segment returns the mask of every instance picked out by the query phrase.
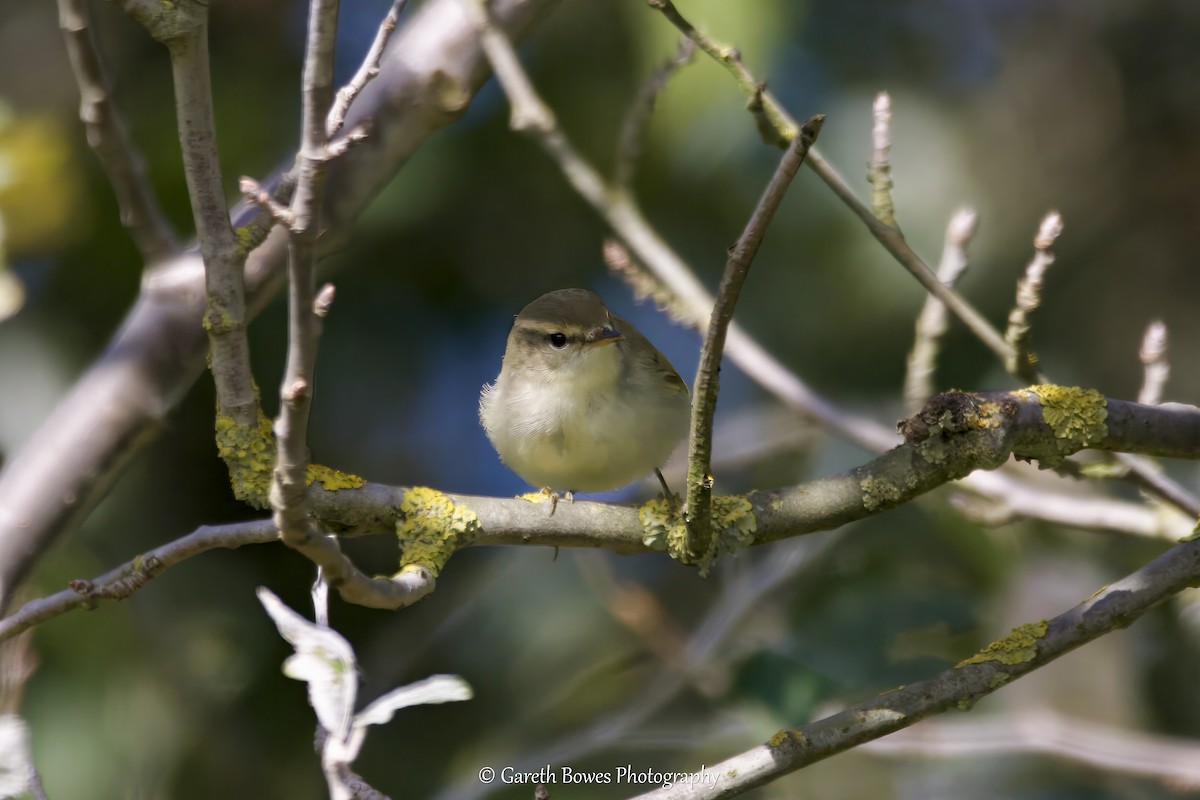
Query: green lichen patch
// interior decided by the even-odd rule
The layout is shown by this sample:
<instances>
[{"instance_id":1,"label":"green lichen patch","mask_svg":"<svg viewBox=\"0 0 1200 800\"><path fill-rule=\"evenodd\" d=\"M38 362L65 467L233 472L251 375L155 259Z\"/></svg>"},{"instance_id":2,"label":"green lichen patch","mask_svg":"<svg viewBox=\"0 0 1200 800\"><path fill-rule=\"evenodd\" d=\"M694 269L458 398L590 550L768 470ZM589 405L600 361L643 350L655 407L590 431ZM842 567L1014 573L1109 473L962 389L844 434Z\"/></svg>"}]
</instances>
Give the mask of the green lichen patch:
<instances>
[{"instance_id":1,"label":"green lichen patch","mask_svg":"<svg viewBox=\"0 0 1200 800\"><path fill-rule=\"evenodd\" d=\"M428 568L436 577L454 552L474 540L481 528L477 515L464 504L454 502L444 493L425 487L414 487L406 491L399 508L400 518L396 528L401 550L401 566L421 565Z\"/></svg>"},{"instance_id":2,"label":"green lichen patch","mask_svg":"<svg viewBox=\"0 0 1200 800\"><path fill-rule=\"evenodd\" d=\"M686 536L683 520L676 505L663 498L656 498L648 501L638 508L638 517L643 530L642 543L654 551L668 551L670 542Z\"/></svg>"},{"instance_id":3,"label":"green lichen patch","mask_svg":"<svg viewBox=\"0 0 1200 800\"><path fill-rule=\"evenodd\" d=\"M960 662L957 666L962 667L969 664L980 664L992 662L1008 665L1015 665L1025 663L1036 657L1038 643L1047 631L1047 624L1045 620L1034 623L1029 623L1016 628L1006 636L991 643L973 656Z\"/></svg>"},{"instance_id":4,"label":"green lichen patch","mask_svg":"<svg viewBox=\"0 0 1200 800\"><path fill-rule=\"evenodd\" d=\"M1108 435L1106 420L1108 415L1105 396L1098 391L1073 387L1066 387L1050 384L1029 386L1025 391L1037 399L1041 407L1043 419L1054 434L1058 451L1064 457L1103 441Z\"/></svg>"},{"instance_id":5,"label":"green lichen patch","mask_svg":"<svg viewBox=\"0 0 1200 800\"><path fill-rule=\"evenodd\" d=\"M269 493L276 453L275 440L270 420L258 410L256 425L240 425L233 418L218 412L215 421L215 436L219 455L225 462L229 471L232 490L236 498L256 508L269 509Z\"/></svg>"}]
</instances>

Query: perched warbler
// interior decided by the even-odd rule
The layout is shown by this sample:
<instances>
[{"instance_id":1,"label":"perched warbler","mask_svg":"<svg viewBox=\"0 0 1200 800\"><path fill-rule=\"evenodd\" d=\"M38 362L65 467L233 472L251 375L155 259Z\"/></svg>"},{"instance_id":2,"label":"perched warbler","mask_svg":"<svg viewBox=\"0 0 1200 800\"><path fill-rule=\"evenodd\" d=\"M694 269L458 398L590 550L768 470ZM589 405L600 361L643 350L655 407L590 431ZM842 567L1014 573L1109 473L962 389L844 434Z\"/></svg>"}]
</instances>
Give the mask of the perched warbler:
<instances>
[{"instance_id":1,"label":"perched warbler","mask_svg":"<svg viewBox=\"0 0 1200 800\"><path fill-rule=\"evenodd\" d=\"M585 289L561 289L541 296L518 313L508 338L501 370L495 382L482 388L479 419L504 464L535 487L569 491L602 491L618 488L661 466L687 430L690 412L689 389L668 360L636 328L607 309L598 295Z\"/></svg>"}]
</instances>

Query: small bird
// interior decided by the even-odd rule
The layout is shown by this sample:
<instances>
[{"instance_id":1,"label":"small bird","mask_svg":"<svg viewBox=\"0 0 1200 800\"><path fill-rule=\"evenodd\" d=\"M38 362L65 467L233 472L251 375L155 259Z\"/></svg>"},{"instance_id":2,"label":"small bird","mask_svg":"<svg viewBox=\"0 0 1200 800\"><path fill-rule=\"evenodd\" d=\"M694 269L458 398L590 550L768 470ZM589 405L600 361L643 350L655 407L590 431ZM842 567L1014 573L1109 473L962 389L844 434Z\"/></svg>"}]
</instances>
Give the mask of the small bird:
<instances>
[{"instance_id":1,"label":"small bird","mask_svg":"<svg viewBox=\"0 0 1200 800\"><path fill-rule=\"evenodd\" d=\"M562 289L545 294L525 307L517 316L508 338L501 371L494 383L484 386L480 398L480 421L503 462L531 485L546 489L594 492L618 488L661 466L687 431L690 415L690 399L687 386L666 357L631 324L610 312L596 293L582 289Z\"/></svg>"}]
</instances>

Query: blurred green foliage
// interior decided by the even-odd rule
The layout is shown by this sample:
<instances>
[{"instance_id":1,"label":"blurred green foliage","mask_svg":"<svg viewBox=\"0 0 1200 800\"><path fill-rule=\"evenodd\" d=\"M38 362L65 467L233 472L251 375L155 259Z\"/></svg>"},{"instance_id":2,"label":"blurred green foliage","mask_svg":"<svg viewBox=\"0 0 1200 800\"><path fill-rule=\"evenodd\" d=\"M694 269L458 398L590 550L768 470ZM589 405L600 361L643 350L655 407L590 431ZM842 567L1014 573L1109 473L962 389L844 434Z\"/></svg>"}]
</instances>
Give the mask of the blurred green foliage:
<instances>
[{"instance_id":1,"label":"blurred green foliage","mask_svg":"<svg viewBox=\"0 0 1200 800\"><path fill-rule=\"evenodd\" d=\"M1183 2L903 0L688 2L680 7L700 28L735 47L796 116L829 115L819 145L865 196L871 96L884 88L893 94L897 218L919 253L935 262L948 215L964 203L980 210L981 228L961 290L996 322L1003 320L1042 214L1058 208L1066 224L1034 332L1043 367L1057 379L1132 398L1140 381L1137 346L1150 319L1167 321L1174 370L1167 397L1195 403L1200 395L1200 270L1196 269L1194 180L1200 165L1200 5ZM362 216L350 240L324 264L339 293L322 342L311 437L316 459L381 481L496 495L525 488L498 463L475 419L478 388L497 373L511 314L544 290L577 284L598 289L691 376L699 345L605 275L599 252L605 230L534 144L507 131L505 98L489 84L462 120L425 146ZM846 530L749 610L711 660L722 680L683 691L610 747L565 762L578 769L694 769L759 742L780 726L937 672L1012 625L1055 614L1154 555L1161 545L1019 523L988 531L945 509L945 493ZM324 797L303 688L278 671L287 651L252 594L263 583L303 610L312 574L300 557L274 545L204 555L160 577L129 602L59 618L36 633L40 664L24 704L48 790L53 797ZM407 710L371 735L357 768L392 797L471 797L481 765L502 767L559 745L638 696L663 669L641 640L616 620L587 574L586 558L602 558L617 580L645 586L687 640L738 581L789 543L724 564L708 582L663 558L488 549L456 555L432 597L397 615L334 604L333 623L358 648L366 698L432 672L460 673L477 688L473 702ZM0 9L0 97L13 115L0 136L0 159L27 171L24 188L0 192L10 260L30 290L27 308L0 328L0 452L12 454L115 328L137 291L140 266L76 119L77 100L49 2L9 0ZM737 315L748 330L829 398L886 422L899 418L904 358L923 293L811 173L800 174L754 267ZM779 156L761 143L734 83L700 55L661 95L635 182L648 216L710 286ZM203 378L82 529L44 561L29 591L40 596L205 524L250 517L232 498L212 441L212 387ZM522 46L523 60L569 136L602 170L611 171L617 131L640 82L677 47L675 30L642 3L566 1ZM1178 603L1002 692L976 713L1033 703L1115 724L1200 737L1196 615ZM239 174L261 175L288 159L296 139L302 2L213 3L212 58L223 167L231 193ZM1159 797L1170 793L1156 784L1030 758L898 762L853 753L752 794L759 797ZM186 233L191 224L174 127L166 54L109 4L95 4L96 23L122 108L168 216ZM754 471L717 476L727 486L783 484L861 463L863 453L831 441ZM989 389L1013 386L985 349L954 325L939 369L938 386ZM282 368L284 313L276 302L251 330L259 385L274 386ZM387 3L343 4L339 73L348 76ZM730 367L725 370L718 422L772 402ZM383 537L346 546L367 571L394 565L394 543ZM551 797L618 797L651 787L571 788ZM498 790L496 797L529 798L525 785ZM1195 467L1170 467L1195 486Z\"/></svg>"}]
</instances>

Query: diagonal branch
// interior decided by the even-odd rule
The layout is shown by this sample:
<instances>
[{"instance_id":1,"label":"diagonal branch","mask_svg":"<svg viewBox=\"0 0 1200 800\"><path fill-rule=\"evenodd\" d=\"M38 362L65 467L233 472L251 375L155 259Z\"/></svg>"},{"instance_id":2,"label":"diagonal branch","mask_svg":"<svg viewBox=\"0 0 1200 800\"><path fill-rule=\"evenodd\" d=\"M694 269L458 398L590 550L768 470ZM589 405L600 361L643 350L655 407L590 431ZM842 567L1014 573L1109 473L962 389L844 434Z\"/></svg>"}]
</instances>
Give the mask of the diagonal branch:
<instances>
[{"instance_id":1,"label":"diagonal branch","mask_svg":"<svg viewBox=\"0 0 1200 800\"><path fill-rule=\"evenodd\" d=\"M71 581L71 588L49 596L28 602L15 612L0 620L0 642L33 627L77 608L93 608L101 601L126 599L162 572L190 558L213 549L238 547L275 541L279 538L274 525L269 519L218 526L202 526L190 534L151 550L118 567L92 579Z\"/></svg>"},{"instance_id":2,"label":"diagonal branch","mask_svg":"<svg viewBox=\"0 0 1200 800\"><path fill-rule=\"evenodd\" d=\"M1200 538L1182 542L1120 581L1108 585L1072 609L1051 619L1024 625L972 657L930 679L903 686L821 720L777 733L769 742L705 769L722 777L714 786L681 783L637 796L642 800L696 800L732 797L828 757L909 726L936 713L969 706L1008 683L1115 629L1127 626L1157 604L1200 580Z\"/></svg>"},{"instance_id":3,"label":"diagonal branch","mask_svg":"<svg viewBox=\"0 0 1200 800\"><path fill-rule=\"evenodd\" d=\"M940 341L947 329L945 306L935 296L927 295L917 320L913 346L908 359L903 394L908 414L916 413L933 393L932 387L935 364L940 348ZM961 209L953 215L947 227L943 251L937 274L939 280L952 288L968 266L966 249L977 228L977 215L973 210Z\"/></svg>"},{"instance_id":4,"label":"diagonal branch","mask_svg":"<svg viewBox=\"0 0 1200 800\"><path fill-rule=\"evenodd\" d=\"M345 118L351 104L369 82L378 76L383 52L396 28L399 16L406 4L406 0L393 0L391 7L379 27L375 38L362 64L350 81L337 92L325 122L325 131L327 138L332 138L341 130L345 123Z\"/></svg>"}]
</instances>

